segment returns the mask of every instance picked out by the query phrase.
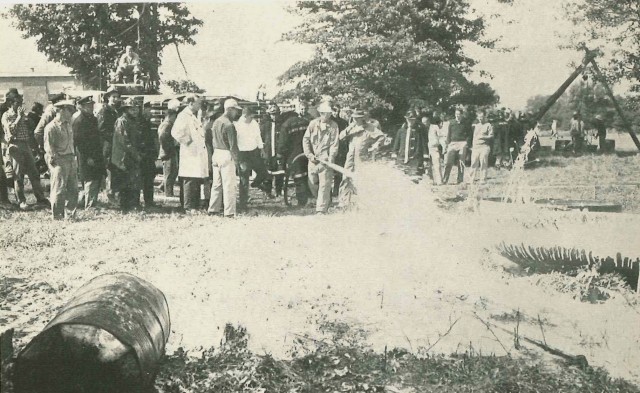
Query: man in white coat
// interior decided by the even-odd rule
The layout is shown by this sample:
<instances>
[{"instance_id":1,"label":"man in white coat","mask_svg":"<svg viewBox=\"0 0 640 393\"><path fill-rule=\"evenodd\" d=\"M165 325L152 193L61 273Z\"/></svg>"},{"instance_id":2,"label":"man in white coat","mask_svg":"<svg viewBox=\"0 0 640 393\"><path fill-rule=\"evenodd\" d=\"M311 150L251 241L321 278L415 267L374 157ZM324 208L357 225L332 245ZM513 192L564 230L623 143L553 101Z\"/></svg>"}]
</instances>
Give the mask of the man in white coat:
<instances>
[{"instance_id":1,"label":"man in white coat","mask_svg":"<svg viewBox=\"0 0 640 393\"><path fill-rule=\"evenodd\" d=\"M204 181L208 176L208 157L205 141L205 133L201 121L197 118L197 114L202 102L200 97L194 94L187 94L182 102L186 107L178 114L171 132L171 136L180 144L179 167L178 175L183 182L184 196L184 209L187 211L193 211L199 208L200 200L200 188Z\"/></svg>"}]
</instances>

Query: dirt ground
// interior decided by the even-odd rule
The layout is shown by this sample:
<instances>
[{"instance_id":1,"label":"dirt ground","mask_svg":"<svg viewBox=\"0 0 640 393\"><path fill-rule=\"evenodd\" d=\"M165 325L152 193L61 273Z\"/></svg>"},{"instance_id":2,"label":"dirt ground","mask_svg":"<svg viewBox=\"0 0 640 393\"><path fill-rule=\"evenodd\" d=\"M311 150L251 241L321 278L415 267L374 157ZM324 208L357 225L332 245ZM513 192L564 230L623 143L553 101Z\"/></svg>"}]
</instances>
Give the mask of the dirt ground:
<instances>
[{"instance_id":1,"label":"dirt ground","mask_svg":"<svg viewBox=\"0 0 640 393\"><path fill-rule=\"evenodd\" d=\"M604 302L586 303L543 283L539 275L529 275L495 252L500 242L585 248L600 256L614 256L618 252L632 258L640 257L640 219L640 195L638 187L612 185L639 181L640 156L589 156L576 158L548 157L537 167L526 172L522 185L573 185L554 194L549 188L536 191L547 197L579 197L577 185L598 186L595 198L622 203L624 213L550 212L531 205L519 206L462 200L471 191L458 185L434 188L425 181L415 186L387 164L364 168L358 178L359 209L322 216L311 215L312 208L292 213L284 208L281 200L267 201L255 193L252 210L234 220L210 217L205 214L182 215L161 210L122 215L113 209L79 213L77 219L54 224L46 212L0 212L0 323L3 329L16 327L18 349L38 333L80 286L99 274L127 271L149 281L163 291L168 299L172 326L167 353L182 348L197 357L206 348L219 345L226 323L247 327L251 350L281 358L290 357L297 338L322 339L317 326L326 321L341 321L368 331L367 341L376 352L399 346L417 355L469 353L521 356L516 336L538 340L571 355L584 355L591 365L605 368L610 374L640 384L640 302L637 294L623 290ZM491 169L489 185L478 190L482 197L498 194L508 172ZM521 339L519 344L542 357L552 357Z\"/></svg>"}]
</instances>

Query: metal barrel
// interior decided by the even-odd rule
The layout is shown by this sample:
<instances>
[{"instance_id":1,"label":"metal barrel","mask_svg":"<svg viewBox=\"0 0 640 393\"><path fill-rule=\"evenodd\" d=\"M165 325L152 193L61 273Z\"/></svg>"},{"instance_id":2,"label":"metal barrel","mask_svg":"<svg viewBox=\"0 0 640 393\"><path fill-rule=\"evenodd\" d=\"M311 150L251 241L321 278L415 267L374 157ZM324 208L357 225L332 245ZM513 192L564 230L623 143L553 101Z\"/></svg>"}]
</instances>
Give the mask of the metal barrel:
<instances>
[{"instance_id":1,"label":"metal barrel","mask_svg":"<svg viewBox=\"0 0 640 393\"><path fill-rule=\"evenodd\" d=\"M14 376L15 392L43 392L68 391L81 392L98 391L109 392L140 391L152 385L170 333L170 319L167 301L163 293L151 284L126 272L98 276L80 288L56 316L21 352L16 359Z\"/></svg>"}]
</instances>

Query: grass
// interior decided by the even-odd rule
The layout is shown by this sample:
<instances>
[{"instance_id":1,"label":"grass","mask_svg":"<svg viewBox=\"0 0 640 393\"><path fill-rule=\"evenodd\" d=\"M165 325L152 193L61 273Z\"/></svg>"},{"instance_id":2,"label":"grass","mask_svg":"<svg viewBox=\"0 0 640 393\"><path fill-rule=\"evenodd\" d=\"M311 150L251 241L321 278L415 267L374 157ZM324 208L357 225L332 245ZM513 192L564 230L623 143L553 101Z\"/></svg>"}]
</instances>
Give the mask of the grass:
<instances>
[{"instance_id":1,"label":"grass","mask_svg":"<svg viewBox=\"0 0 640 393\"><path fill-rule=\"evenodd\" d=\"M549 213L502 206L470 211L464 203L445 202L447 209L440 208L436 193L425 183L415 186L388 166L377 166L368 171L363 168L359 192L359 209L320 217L310 215L311 207L291 214L280 201L267 201L254 194L253 210L232 221L203 214L181 215L167 209L123 215L115 210L80 212L75 221L52 222L47 211L0 213L0 270L0 318L3 328L16 327L18 350L37 334L81 285L99 274L122 271L132 273L156 285L167 296L172 320L171 335L167 346L168 362L159 378L159 389L194 389L188 384L207 380L212 364L224 364L221 386L234 391L305 391L343 388L342 381L353 391L386 388L434 391L445 385L451 391L470 391L475 386L487 391L532 391L532 380L551 381L548 388L582 391L579 384L607 391L634 391L598 371L593 374L564 368L553 377L556 363L530 345L517 350L513 335L497 328L493 334L478 320L518 310L523 319L495 321L509 333L519 324L520 335L540 339L539 319L545 321L544 334L548 343L573 355L583 354L596 370L605 369L610 376L640 383L640 358L638 354L640 309L618 297L599 304L584 303L549 286L537 285L535 278L509 273L507 262L486 250L504 241L514 244L526 242L592 249L600 255L618 251L630 257L639 256L635 215L585 215L569 212ZM245 353L233 350L225 354L231 361L216 357L224 352L227 324L244 326L249 334ZM325 331L327 320L362 332L361 340L338 341ZM336 352L336 346L357 359L347 369L354 381L343 381L344 367L325 364ZM555 176L570 177L556 166L541 167L527 174L548 182ZM250 375L262 375L260 384L243 385L234 375L250 366ZM613 165L634 166L637 156L617 161L611 156ZM325 372L335 374L317 386L312 384ZM569 169L587 159L583 157L569 161ZM304 368L305 363L318 361L318 367ZM452 186L442 190L465 191ZM331 345L319 349L322 340Z\"/></svg>"}]
</instances>

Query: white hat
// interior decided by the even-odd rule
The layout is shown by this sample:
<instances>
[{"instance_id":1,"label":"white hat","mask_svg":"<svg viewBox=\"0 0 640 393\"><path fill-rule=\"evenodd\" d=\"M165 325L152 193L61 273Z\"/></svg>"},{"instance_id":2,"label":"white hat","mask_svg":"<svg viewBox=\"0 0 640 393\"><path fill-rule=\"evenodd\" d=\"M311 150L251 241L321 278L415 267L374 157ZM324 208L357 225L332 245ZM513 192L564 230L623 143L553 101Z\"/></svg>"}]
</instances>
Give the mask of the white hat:
<instances>
[{"instance_id":1,"label":"white hat","mask_svg":"<svg viewBox=\"0 0 640 393\"><path fill-rule=\"evenodd\" d=\"M319 113L331 113L333 112L331 107L329 103L328 102L324 102L320 104L316 109Z\"/></svg>"},{"instance_id":2,"label":"white hat","mask_svg":"<svg viewBox=\"0 0 640 393\"><path fill-rule=\"evenodd\" d=\"M70 107L75 108L75 102L72 100L63 100L59 101L52 106L60 108L65 107Z\"/></svg>"},{"instance_id":3,"label":"white hat","mask_svg":"<svg viewBox=\"0 0 640 393\"><path fill-rule=\"evenodd\" d=\"M180 109L181 103L178 99L172 99L168 102L167 107L167 108L169 111L173 111L177 112Z\"/></svg>"},{"instance_id":4,"label":"white hat","mask_svg":"<svg viewBox=\"0 0 640 393\"><path fill-rule=\"evenodd\" d=\"M241 108L238 103L235 99L231 98L228 99L224 101L224 109L234 108L242 110L242 106Z\"/></svg>"}]
</instances>

